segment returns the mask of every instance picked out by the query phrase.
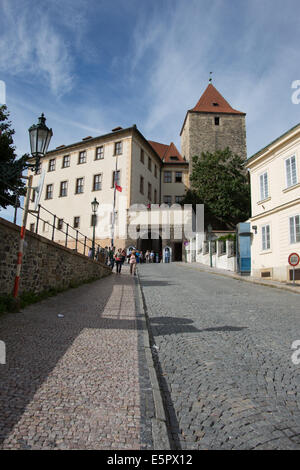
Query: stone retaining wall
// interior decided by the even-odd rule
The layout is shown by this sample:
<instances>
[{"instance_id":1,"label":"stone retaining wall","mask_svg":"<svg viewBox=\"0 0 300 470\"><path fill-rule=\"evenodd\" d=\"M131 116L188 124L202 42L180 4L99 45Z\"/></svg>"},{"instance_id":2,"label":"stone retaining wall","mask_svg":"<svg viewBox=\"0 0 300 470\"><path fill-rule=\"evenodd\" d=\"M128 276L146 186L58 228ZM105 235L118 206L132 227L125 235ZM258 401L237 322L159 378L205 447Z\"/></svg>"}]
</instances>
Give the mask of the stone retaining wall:
<instances>
[{"instance_id":1,"label":"stone retaining wall","mask_svg":"<svg viewBox=\"0 0 300 470\"><path fill-rule=\"evenodd\" d=\"M64 247L48 239L27 230L26 232L19 293L33 291L37 293L53 288L65 288L69 287L70 283L80 283L95 278L101 278L111 273L111 269L106 266L102 263L92 260L87 257L72 250ZM16 273L17 257L20 235L20 227L5 220L0 217L0 294L9 294L13 292L14 281Z\"/></svg>"}]
</instances>

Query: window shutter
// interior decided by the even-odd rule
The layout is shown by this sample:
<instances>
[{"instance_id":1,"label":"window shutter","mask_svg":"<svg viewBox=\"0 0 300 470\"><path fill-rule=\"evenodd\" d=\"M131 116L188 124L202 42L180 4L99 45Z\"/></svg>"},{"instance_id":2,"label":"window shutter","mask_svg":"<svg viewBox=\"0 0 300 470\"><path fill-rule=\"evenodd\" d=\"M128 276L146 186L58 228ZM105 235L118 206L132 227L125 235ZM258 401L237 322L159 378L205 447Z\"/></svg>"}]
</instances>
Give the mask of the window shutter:
<instances>
[{"instance_id":1,"label":"window shutter","mask_svg":"<svg viewBox=\"0 0 300 470\"><path fill-rule=\"evenodd\" d=\"M294 217L290 217L289 219L290 223L290 243L295 243L295 238L294 221Z\"/></svg>"},{"instance_id":2,"label":"window shutter","mask_svg":"<svg viewBox=\"0 0 300 470\"><path fill-rule=\"evenodd\" d=\"M296 165L296 160L294 155L292 158L291 156L291 184L293 185L297 183Z\"/></svg>"},{"instance_id":3,"label":"window shutter","mask_svg":"<svg viewBox=\"0 0 300 470\"><path fill-rule=\"evenodd\" d=\"M286 171L287 187L291 186L291 163L290 159L287 159L286 162Z\"/></svg>"}]
</instances>

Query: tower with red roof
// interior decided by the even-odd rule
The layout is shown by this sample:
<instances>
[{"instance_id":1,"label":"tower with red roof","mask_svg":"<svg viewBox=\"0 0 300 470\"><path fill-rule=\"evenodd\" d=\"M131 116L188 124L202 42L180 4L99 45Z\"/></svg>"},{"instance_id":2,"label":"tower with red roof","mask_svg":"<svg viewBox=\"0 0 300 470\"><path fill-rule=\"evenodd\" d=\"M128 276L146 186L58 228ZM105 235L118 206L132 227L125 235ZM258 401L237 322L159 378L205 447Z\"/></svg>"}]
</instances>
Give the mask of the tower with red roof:
<instances>
[{"instance_id":1,"label":"tower with red roof","mask_svg":"<svg viewBox=\"0 0 300 470\"><path fill-rule=\"evenodd\" d=\"M181 137L181 153L184 158L189 161L191 166L193 156L200 156L202 152L208 151L213 153L217 150L222 150L228 147L235 153L241 155L245 160L247 155L246 142L245 113L232 108L231 106L213 85L209 84L197 103L193 108L187 111L180 135Z\"/></svg>"}]
</instances>

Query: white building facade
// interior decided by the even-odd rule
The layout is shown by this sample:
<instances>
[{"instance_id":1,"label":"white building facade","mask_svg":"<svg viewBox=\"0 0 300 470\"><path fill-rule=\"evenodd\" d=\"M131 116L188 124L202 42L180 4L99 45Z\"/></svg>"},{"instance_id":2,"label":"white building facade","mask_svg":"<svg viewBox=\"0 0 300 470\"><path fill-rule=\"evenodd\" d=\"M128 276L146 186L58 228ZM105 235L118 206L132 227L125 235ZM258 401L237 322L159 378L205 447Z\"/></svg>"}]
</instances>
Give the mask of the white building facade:
<instances>
[{"instance_id":1,"label":"white building facade","mask_svg":"<svg viewBox=\"0 0 300 470\"><path fill-rule=\"evenodd\" d=\"M300 124L298 124L264 148L248 159L247 164L251 180L251 200L252 206L251 229L252 233L251 252L251 274L256 277L267 278L284 282L291 281L293 276L292 269L288 262L289 255L294 252L300 254L300 172ZM300 266L295 270L296 280L300 281Z\"/></svg>"}]
</instances>

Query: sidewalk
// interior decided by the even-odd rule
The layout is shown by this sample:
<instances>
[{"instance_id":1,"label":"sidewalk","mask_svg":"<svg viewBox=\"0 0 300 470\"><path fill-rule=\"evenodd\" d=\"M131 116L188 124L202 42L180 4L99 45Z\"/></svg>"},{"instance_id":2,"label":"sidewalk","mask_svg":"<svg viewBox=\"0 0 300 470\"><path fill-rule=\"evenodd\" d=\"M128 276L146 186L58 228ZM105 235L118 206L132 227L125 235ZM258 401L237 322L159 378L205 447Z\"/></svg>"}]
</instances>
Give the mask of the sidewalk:
<instances>
[{"instance_id":1,"label":"sidewalk","mask_svg":"<svg viewBox=\"0 0 300 470\"><path fill-rule=\"evenodd\" d=\"M222 269L212 268L206 265L197 262L189 263L180 262L176 262L176 265L204 272L208 272L214 274L228 277L242 281L249 282L257 284L289 291L299 294L300 292L300 284L292 285L294 284L282 283L277 281L267 280L250 276L242 276L234 272L229 271Z\"/></svg>"},{"instance_id":2,"label":"sidewalk","mask_svg":"<svg viewBox=\"0 0 300 470\"><path fill-rule=\"evenodd\" d=\"M128 273L128 267L124 266L122 275L113 274L104 279L68 291L31 306L16 314L7 314L0 318L0 339L6 343L7 365L0 365L0 449L115 449L153 449L153 422L156 404L153 398L145 340L148 336L143 311L137 305L138 284Z\"/></svg>"}]
</instances>

